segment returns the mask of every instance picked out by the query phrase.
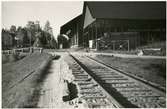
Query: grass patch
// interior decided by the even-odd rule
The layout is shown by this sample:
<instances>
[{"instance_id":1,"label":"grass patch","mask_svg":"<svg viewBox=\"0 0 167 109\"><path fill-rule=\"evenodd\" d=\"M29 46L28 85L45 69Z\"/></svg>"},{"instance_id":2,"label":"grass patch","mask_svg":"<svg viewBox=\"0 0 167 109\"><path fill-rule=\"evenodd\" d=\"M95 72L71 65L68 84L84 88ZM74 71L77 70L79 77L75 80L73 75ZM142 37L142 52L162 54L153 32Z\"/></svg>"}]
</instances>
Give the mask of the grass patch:
<instances>
[{"instance_id":1,"label":"grass patch","mask_svg":"<svg viewBox=\"0 0 167 109\"><path fill-rule=\"evenodd\" d=\"M27 107L24 105L29 105L29 107L33 106L34 106L34 103L32 106L32 102L30 102L30 98L34 97L32 95L36 94L37 90L40 90L40 85L41 84L37 85L38 84L37 80L40 78L44 79L44 77L40 75L45 75L42 73L48 73L43 70L47 67L48 63L51 59L51 55L50 55L43 53L42 54L38 53L33 53L18 61L4 64L2 64L2 107L4 108L8 108ZM31 75L27 76L30 72L34 72ZM34 96L37 97L36 100L38 99L38 96ZM23 81L21 80L24 78L25 78ZM12 87L13 86L15 87ZM31 106L30 105L31 103Z\"/></svg>"},{"instance_id":2,"label":"grass patch","mask_svg":"<svg viewBox=\"0 0 167 109\"><path fill-rule=\"evenodd\" d=\"M100 56L100 55L96 57L95 58L104 62L110 65L115 68L117 68L126 72L130 74L135 75L139 77L152 82L157 84L162 87L166 87L166 59L148 59L132 58L123 58L119 57L105 56Z\"/></svg>"},{"instance_id":3,"label":"grass patch","mask_svg":"<svg viewBox=\"0 0 167 109\"><path fill-rule=\"evenodd\" d=\"M28 54L20 54L16 53L18 54L2 54L2 64L9 63L10 62L14 62L22 59Z\"/></svg>"}]
</instances>

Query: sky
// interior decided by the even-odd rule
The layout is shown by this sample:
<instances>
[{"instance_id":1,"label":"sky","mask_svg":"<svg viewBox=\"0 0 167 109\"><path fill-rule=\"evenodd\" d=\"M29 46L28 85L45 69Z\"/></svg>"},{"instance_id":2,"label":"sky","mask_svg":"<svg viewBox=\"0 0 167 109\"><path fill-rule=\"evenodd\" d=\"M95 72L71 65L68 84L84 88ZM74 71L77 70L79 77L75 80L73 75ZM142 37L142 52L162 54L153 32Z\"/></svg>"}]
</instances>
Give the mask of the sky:
<instances>
[{"instance_id":1,"label":"sky","mask_svg":"<svg viewBox=\"0 0 167 109\"><path fill-rule=\"evenodd\" d=\"M6 28L9 29L11 25L15 25L16 27L21 26L23 27L26 26L27 22L30 21L36 21L36 20L40 21L40 26L43 28L47 20L50 22L51 26L53 29L53 33L56 38L60 31L60 26L64 25L64 24L81 14L83 10L83 1L3 1L2 4L2 28Z\"/></svg>"}]
</instances>

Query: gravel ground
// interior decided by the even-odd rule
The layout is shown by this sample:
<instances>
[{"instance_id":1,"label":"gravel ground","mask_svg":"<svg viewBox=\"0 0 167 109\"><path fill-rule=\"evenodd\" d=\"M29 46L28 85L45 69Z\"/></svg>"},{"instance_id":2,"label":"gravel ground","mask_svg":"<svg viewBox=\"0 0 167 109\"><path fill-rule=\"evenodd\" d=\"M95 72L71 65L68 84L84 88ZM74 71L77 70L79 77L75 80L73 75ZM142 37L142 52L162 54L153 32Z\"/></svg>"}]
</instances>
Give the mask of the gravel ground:
<instances>
[{"instance_id":1,"label":"gravel ground","mask_svg":"<svg viewBox=\"0 0 167 109\"><path fill-rule=\"evenodd\" d=\"M51 66L49 70L49 72L51 72L44 81L44 83L42 87L42 90L40 92L42 93L39 100L38 105L39 108L71 108L73 107L69 105L68 102L63 102L63 96L69 95L68 94L68 89L67 85L63 80L65 71L64 73L63 68L64 67L68 67L62 64L64 64L62 60L58 59L60 60L53 60L51 64Z\"/></svg>"},{"instance_id":2,"label":"gravel ground","mask_svg":"<svg viewBox=\"0 0 167 109\"><path fill-rule=\"evenodd\" d=\"M68 54L64 53L60 55L60 59L58 60L54 60L52 61L50 66L48 70L49 73L46 78L43 82L42 88L41 88L40 92L40 96L39 101L37 107L40 108L75 108L77 104L75 103L77 100L77 98L69 99L69 97L71 98L72 96L70 90L71 87L70 87L68 83L71 83L74 79L74 75L73 77L72 72L69 68L69 64L68 66L66 59L68 58ZM57 55L57 51L56 53L52 53L52 55Z\"/></svg>"},{"instance_id":3,"label":"gravel ground","mask_svg":"<svg viewBox=\"0 0 167 109\"><path fill-rule=\"evenodd\" d=\"M139 77L152 82L157 84L162 87L166 87L166 59L147 59L131 58L123 58L119 57L105 56L96 56L95 58L105 63L110 65L115 68L117 68L126 72L127 73L138 76Z\"/></svg>"}]
</instances>

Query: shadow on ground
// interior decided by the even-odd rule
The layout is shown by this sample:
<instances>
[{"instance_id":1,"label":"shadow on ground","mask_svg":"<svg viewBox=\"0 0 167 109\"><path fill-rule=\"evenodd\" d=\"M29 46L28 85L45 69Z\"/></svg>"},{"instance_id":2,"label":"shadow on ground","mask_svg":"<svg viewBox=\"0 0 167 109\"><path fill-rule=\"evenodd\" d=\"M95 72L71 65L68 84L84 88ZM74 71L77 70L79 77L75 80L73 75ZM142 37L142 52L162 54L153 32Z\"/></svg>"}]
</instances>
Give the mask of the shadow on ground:
<instances>
[{"instance_id":1,"label":"shadow on ground","mask_svg":"<svg viewBox=\"0 0 167 109\"><path fill-rule=\"evenodd\" d=\"M33 93L31 97L29 98L28 103L20 107L25 108L39 108L37 107L41 93L42 88L44 81L50 73L53 73L49 71L50 68L53 60L57 60L61 57L58 55L56 56L52 56L51 60L50 60L46 66L42 69L40 74L36 80L35 82L36 82L34 87L36 88L33 90Z\"/></svg>"},{"instance_id":2,"label":"shadow on ground","mask_svg":"<svg viewBox=\"0 0 167 109\"><path fill-rule=\"evenodd\" d=\"M63 101L65 102L70 101L78 97L77 95L78 95L77 87L76 84L72 83L73 82L69 83L67 80L68 89L69 91L69 95L63 96Z\"/></svg>"}]
</instances>

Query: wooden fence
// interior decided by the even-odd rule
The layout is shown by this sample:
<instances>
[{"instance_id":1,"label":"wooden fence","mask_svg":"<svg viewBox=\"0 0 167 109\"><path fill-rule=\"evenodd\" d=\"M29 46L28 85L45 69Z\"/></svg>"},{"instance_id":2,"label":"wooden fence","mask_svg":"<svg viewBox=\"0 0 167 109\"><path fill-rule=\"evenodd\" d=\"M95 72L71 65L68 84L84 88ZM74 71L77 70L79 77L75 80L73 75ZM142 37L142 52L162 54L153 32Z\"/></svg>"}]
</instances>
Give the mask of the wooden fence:
<instances>
[{"instance_id":1,"label":"wooden fence","mask_svg":"<svg viewBox=\"0 0 167 109\"><path fill-rule=\"evenodd\" d=\"M33 47L30 47L26 48L20 48L9 50L2 50L2 54L9 54L22 53L33 53L35 51L39 51L41 54L43 52L43 48Z\"/></svg>"}]
</instances>

